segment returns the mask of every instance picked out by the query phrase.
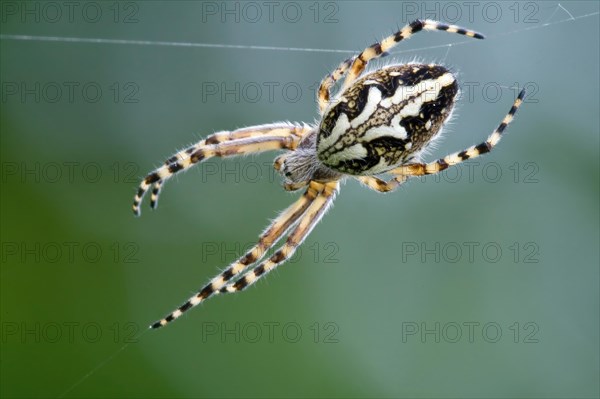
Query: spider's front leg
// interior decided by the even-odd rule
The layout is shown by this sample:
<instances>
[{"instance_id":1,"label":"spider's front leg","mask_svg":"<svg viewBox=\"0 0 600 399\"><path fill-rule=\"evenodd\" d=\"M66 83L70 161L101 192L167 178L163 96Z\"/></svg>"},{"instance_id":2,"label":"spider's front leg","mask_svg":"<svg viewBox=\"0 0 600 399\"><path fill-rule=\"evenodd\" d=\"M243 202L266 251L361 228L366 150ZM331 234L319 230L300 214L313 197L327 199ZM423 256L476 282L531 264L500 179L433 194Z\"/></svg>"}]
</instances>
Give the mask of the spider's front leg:
<instances>
[{"instance_id":1,"label":"spider's front leg","mask_svg":"<svg viewBox=\"0 0 600 399\"><path fill-rule=\"evenodd\" d=\"M260 237L257 244L244 255L234 262L212 280L181 306L161 320L157 321L150 326L154 329L159 328L177 319L185 312L203 302L214 294L218 293L227 282L232 280L250 266L261 260L265 254L286 232L300 220L299 226L304 225L303 231L307 231L306 220L309 215L314 215L316 207L315 203L320 204L324 201L318 198L324 197L325 185L319 183L311 182L302 197L287 209L277 218L271 224ZM289 237L286 246L292 241ZM295 242L300 243L296 237ZM298 227L293 231L298 231Z\"/></svg>"},{"instance_id":2,"label":"spider's front leg","mask_svg":"<svg viewBox=\"0 0 600 399\"><path fill-rule=\"evenodd\" d=\"M339 189L339 181L334 181L326 183L319 183L312 181L309 186L319 190L318 194L311 204L294 229L287 238L285 243L268 259L246 273L236 281L228 284L219 291L223 293L232 293L242 291L279 266L292 257L298 247L305 239L316 225L321 219L333 201Z\"/></svg>"},{"instance_id":3,"label":"spider's front leg","mask_svg":"<svg viewBox=\"0 0 600 399\"><path fill-rule=\"evenodd\" d=\"M522 104L525 96L524 88L519 94L513 105L498 127L493 132L486 141L477 145L474 145L463 151L452 154L445 157L429 163L413 163L400 166L388 172L399 177L418 176L427 175L438 173L446 169L451 166L455 165L489 152L495 147L500 140L506 128L512 121L517 111Z\"/></svg>"},{"instance_id":4,"label":"spider's front leg","mask_svg":"<svg viewBox=\"0 0 600 399\"><path fill-rule=\"evenodd\" d=\"M286 123L278 123L244 128L229 132L221 132L214 134L186 149L177 153L166 161L163 165L146 176L141 183L134 198L133 211L135 215L140 215L140 204L147 191L153 186L151 202L152 208L156 206L161 188L164 182L178 172L188 169L194 165L212 157L226 157L244 154L261 152L270 150L283 149L294 150L301 139L311 128L306 125L297 125Z\"/></svg>"}]
</instances>

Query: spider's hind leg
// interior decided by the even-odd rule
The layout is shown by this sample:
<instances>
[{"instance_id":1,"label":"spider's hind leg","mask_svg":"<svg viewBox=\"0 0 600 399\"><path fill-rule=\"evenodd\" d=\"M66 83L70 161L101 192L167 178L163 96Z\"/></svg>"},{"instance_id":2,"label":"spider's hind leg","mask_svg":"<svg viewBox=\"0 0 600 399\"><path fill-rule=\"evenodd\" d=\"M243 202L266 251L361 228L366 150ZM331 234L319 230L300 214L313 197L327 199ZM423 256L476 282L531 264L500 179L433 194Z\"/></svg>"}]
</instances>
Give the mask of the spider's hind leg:
<instances>
[{"instance_id":1,"label":"spider's hind leg","mask_svg":"<svg viewBox=\"0 0 600 399\"><path fill-rule=\"evenodd\" d=\"M518 109L522 105L525 95L524 88L519 94L513 105L500 124L487 139L487 140L477 145L474 145L465 150L449 155L445 157L429 163L414 163L403 165L388 172L400 176L406 177L410 176L420 176L438 173L446 169L451 166L464 162L465 160L475 158L491 151L497 144L500 140L505 130L512 121Z\"/></svg>"},{"instance_id":2,"label":"spider's hind leg","mask_svg":"<svg viewBox=\"0 0 600 399\"><path fill-rule=\"evenodd\" d=\"M351 57L345 60L333 71L322 80L317 93L317 98L321 115L330 103L331 97L331 89L336 82L345 76L345 80L341 89L342 91L348 88L353 82L357 80L365 69L369 61L381 57L389 55L389 51L401 41L407 39L417 32L424 30L440 30L459 34L478 39L484 39L483 35L477 32L453 25L449 25L431 20L415 20L395 33L376 43L366 48L357 56Z\"/></svg>"},{"instance_id":3,"label":"spider's hind leg","mask_svg":"<svg viewBox=\"0 0 600 399\"><path fill-rule=\"evenodd\" d=\"M369 61L383 56L401 41L407 39L417 32L424 30L437 30L455 33L478 39L484 39L483 35L477 32L453 25L449 25L435 21L429 20L415 20L398 31L379 42L368 47L355 58L348 70L342 89L343 91L350 86L362 73L365 69Z\"/></svg>"},{"instance_id":4,"label":"spider's hind leg","mask_svg":"<svg viewBox=\"0 0 600 399\"><path fill-rule=\"evenodd\" d=\"M355 178L372 190L385 193L394 191L397 188L402 184L409 178L405 176L397 176L388 181L383 180L375 176L358 176Z\"/></svg>"},{"instance_id":5,"label":"spider's hind leg","mask_svg":"<svg viewBox=\"0 0 600 399\"><path fill-rule=\"evenodd\" d=\"M354 61L355 55L345 60L332 72L325 77L321 82L317 94L317 98L319 106L319 111L322 115L324 111L329 104L331 95L331 89L336 82L344 76Z\"/></svg>"}]
</instances>

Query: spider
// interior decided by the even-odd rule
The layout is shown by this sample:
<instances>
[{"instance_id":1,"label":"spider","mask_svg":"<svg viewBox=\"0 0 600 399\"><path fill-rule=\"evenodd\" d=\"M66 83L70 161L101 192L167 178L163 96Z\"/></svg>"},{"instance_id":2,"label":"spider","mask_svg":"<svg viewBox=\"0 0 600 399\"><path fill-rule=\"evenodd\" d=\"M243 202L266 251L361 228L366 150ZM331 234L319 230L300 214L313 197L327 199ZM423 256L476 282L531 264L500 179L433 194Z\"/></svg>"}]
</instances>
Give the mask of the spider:
<instances>
[{"instance_id":1,"label":"spider","mask_svg":"<svg viewBox=\"0 0 600 399\"><path fill-rule=\"evenodd\" d=\"M377 192L391 192L411 177L439 173L449 167L491 151L497 143L523 101L526 92L521 91L508 113L486 141L429 163L422 163L420 156L433 139L437 137L451 114L459 88L456 79L443 65L414 63L390 65L362 75L369 61L380 57L401 41L422 30L440 30L480 39L485 38L479 33L456 26L429 20L415 20L394 34L368 47L358 55L345 60L321 82L317 96L320 119L319 124L274 123L215 133L173 156L143 179L134 198L133 212L140 215L140 204L147 191L152 188L150 206L155 209L163 183L173 175L212 157L227 157L270 150L288 150L275 159L274 167L282 176L284 189L290 191L306 188L303 195L276 218L260 236L257 244L209 282L187 301L164 318L153 323L149 328L160 328L215 294L240 292L289 259L330 207L344 179L353 178ZM285 242L266 260L265 253L287 234ZM336 82L346 76L336 96L332 99L330 93ZM390 175L390 180L386 181L377 176L384 174Z\"/></svg>"}]
</instances>

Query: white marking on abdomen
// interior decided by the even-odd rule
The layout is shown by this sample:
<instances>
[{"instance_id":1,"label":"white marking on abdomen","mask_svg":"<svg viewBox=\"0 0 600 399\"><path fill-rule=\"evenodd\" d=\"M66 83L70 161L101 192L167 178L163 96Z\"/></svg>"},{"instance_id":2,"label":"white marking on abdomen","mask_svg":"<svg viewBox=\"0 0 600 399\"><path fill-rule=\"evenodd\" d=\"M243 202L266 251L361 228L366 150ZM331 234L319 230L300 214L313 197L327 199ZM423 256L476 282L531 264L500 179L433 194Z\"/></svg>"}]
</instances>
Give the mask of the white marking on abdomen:
<instances>
[{"instance_id":1,"label":"white marking on abdomen","mask_svg":"<svg viewBox=\"0 0 600 399\"><path fill-rule=\"evenodd\" d=\"M359 139L362 141L367 142L380 137L384 136L393 137L405 140L408 136L406 130L400 126L397 128L390 126L384 125L382 126L378 126L370 129Z\"/></svg>"},{"instance_id":2,"label":"white marking on abdomen","mask_svg":"<svg viewBox=\"0 0 600 399\"><path fill-rule=\"evenodd\" d=\"M383 107L388 108L393 104L395 105L400 103L401 101L405 101L410 97L416 94L417 98L426 97L426 99L422 102L427 102L435 100L438 96L442 88L451 85L455 80L453 76L449 73L445 73L436 79L430 79L424 80L413 86L399 86L393 96L383 99L380 103Z\"/></svg>"},{"instance_id":3,"label":"white marking on abdomen","mask_svg":"<svg viewBox=\"0 0 600 399\"><path fill-rule=\"evenodd\" d=\"M390 166L385 158L386 157L381 157L377 165L376 165L364 172L366 172L370 174L377 174L385 172L391 169Z\"/></svg>"},{"instance_id":4,"label":"white marking on abdomen","mask_svg":"<svg viewBox=\"0 0 600 399\"><path fill-rule=\"evenodd\" d=\"M390 126L397 129L403 129L406 136L406 132L402 126L400 126L400 122L402 119L401 115L397 114L391 119Z\"/></svg>"},{"instance_id":5,"label":"white marking on abdomen","mask_svg":"<svg viewBox=\"0 0 600 399\"><path fill-rule=\"evenodd\" d=\"M367 101L361 113L356 117L350 121L351 127L355 128L363 123L369 119L376 110L381 100L382 94L379 89L372 87L369 89Z\"/></svg>"},{"instance_id":6,"label":"white marking on abdomen","mask_svg":"<svg viewBox=\"0 0 600 399\"><path fill-rule=\"evenodd\" d=\"M322 138L319 144L319 148L324 149L328 148L332 145L338 140L341 135L350 129L350 123L346 114L342 113L338 118L332 130L330 135L328 137Z\"/></svg>"},{"instance_id":7,"label":"white marking on abdomen","mask_svg":"<svg viewBox=\"0 0 600 399\"><path fill-rule=\"evenodd\" d=\"M367 151L365 147L361 144L355 144L345 148L341 151L331 154L328 158L328 163L337 164L341 161L355 159L364 159L367 155Z\"/></svg>"}]
</instances>

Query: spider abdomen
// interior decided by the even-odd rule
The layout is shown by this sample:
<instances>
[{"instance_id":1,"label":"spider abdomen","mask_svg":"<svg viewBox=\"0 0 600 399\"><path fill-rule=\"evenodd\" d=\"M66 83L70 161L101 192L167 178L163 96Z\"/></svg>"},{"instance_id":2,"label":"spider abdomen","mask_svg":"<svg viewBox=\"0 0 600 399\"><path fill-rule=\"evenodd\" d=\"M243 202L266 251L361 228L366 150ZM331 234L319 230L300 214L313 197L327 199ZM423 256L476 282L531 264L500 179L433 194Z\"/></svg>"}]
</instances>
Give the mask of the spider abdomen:
<instances>
[{"instance_id":1,"label":"spider abdomen","mask_svg":"<svg viewBox=\"0 0 600 399\"><path fill-rule=\"evenodd\" d=\"M355 175L371 175L385 172L411 159L413 155L423 149L438 132L452 111L455 97L458 92L458 85L453 75L443 66L431 64L407 64L383 68L368 74L358 80L340 95L325 112L319 128L317 143L317 154L320 161L329 168L344 173Z\"/></svg>"}]
</instances>

